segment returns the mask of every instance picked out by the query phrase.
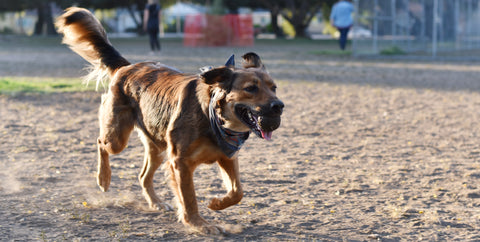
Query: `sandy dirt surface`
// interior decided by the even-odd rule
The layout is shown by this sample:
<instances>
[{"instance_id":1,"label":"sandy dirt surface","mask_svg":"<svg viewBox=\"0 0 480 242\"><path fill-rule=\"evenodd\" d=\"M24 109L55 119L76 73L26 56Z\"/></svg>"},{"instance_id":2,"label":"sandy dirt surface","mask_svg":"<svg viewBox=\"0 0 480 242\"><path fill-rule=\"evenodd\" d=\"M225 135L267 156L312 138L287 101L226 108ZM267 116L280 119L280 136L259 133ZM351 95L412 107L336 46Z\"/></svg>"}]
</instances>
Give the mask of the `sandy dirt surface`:
<instances>
[{"instance_id":1,"label":"sandy dirt surface","mask_svg":"<svg viewBox=\"0 0 480 242\"><path fill-rule=\"evenodd\" d=\"M112 158L112 183L109 191L103 194L95 183L96 163L97 113L101 92L0 95L0 240L86 241L91 240L172 240L283 241L287 240L354 241L471 241L480 240L480 68L479 63L463 62L369 60L346 57L313 55L310 50L323 47L314 44L294 45L261 43L251 48L182 48L181 43L163 42L163 52L158 56L148 55L146 42L112 41L130 61L157 60L188 72L196 72L197 68L206 65L221 65L232 52L239 56L247 51L256 51L263 59L272 76L279 82L278 95L286 105L281 127L273 135L273 141L269 142L251 136L239 154L241 175L245 196L240 204L218 212L207 209L208 200L224 193L218 169L215 165L200 166L195 173L196 190L201 214L212 223L224 225L228 232L224 235L208 236L191 233L176 221L175 212L151 211L142 196L137 177L143 161L143 148L137 136L132 135L128 148ZM53 39L32 45L30 40L1 39L0 44L0 76L46 77L78 77L84 74L84 61ZM155 175L157 192L165 201L171 201L173 196L162 171Z\"/></svg>"}]
</instances>

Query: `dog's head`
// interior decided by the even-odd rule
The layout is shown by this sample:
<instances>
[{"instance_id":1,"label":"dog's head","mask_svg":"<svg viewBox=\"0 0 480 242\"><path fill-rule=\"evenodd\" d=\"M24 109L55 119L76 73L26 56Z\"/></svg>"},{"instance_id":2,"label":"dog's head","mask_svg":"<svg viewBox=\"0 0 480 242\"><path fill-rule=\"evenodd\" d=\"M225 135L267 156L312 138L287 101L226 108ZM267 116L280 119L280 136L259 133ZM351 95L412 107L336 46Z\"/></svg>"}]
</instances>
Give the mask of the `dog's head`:
<instances>
[{"instance_id":1,"label":"dog's head","mask_svg":"<svg viewBox=\"0 0 480 242\"><path fill-rule=\"evenodd\" d=\"M260 58L257 54L251 52L242 56L243 58L243 68L235 68L233 59L231 58L224 67L215 68L201 73L205 83L212 86L212 92L216 93L217 113L224 124L224 127L234 131L241 132L252 131L259 137L270 141L273 131L279 127L284 106L283 102L276 96L276 85L268 73Z\"/></svg>"}]
</instances>

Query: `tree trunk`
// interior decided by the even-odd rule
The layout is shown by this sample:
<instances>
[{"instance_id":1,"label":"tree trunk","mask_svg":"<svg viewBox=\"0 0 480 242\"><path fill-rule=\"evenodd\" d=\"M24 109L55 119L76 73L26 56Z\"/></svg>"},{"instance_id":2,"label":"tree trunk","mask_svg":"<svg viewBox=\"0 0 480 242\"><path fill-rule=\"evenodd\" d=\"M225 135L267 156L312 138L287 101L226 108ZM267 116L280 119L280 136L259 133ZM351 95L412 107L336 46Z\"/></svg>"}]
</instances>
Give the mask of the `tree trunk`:
<instances>
[{"instance_id":1,"label":"tree trunk","mask_svg":"<svg viewBox=\"0 0 480 242\"><path fill-rule=\"evenodd\" d=\"M49 2L41 2L37 7L37 11L38 17L34 30L34 35L56 35L57 33L54 26L51 8Z\"/></svg>"},{"instance_id":2,"label":"tree trunk","mask_svg":"<svg viewBox=\"0 0 480 242\"><path fill-rule=\"evenodd\" d=\"M306 31L311 21L320 8L321 2L319 1L313 5L309 2L305 0L299 2L292 0L285 0L287 8L290 12L291 16L290 17L287 11L282 12L282 16L288 21L292 24L296 32L295 38L308 38L310 37Z\"/></svg>"},{"instance_id":3,"label":"tree trunk","mask_svg":"<svg viewBox=\"0 0 480 242\"><path fill-rule=\"evenodd\" d=\"M57 35L56 29L55 28L53 19L52 10L50 3L46 3L48 4L45 4L46 17L45 22L47 30L47 35Z\"/></svg>"},{"instance_id":4,"label":"tree trunk","mask_svg":"<svg viewBox=\"0 0 480 242\"><path fill-rule=\"evenodd\" d=\"M294 23L293 25L295 32L296 33L295 38L310 38L310 37L307 33L307 31L308 25L304 25L303 23Z\"/></svg>"},{"instance_id":5,"label":"tree trunk","mask_svg":"<svg viewBox=\"0 0 480 242\"><path fill-rule=\"evenodd\" d=\"M287 16L286 14L282 14L282 15L293 27L295 31L295 38L309 38L308 34L307 33L308 24L304 24L306 16L304 15L306 14L299 14L298 12L294 12L293 16L291 17ZM310 21L306 22L309 23L309 22Z\"/></svg>"},{"instance_id":6,"label":"tree trunk","mask_svg":"<svg viewBox=\"0 0 480 242\"><path fill-rule=\"evenodd\" d=\"M141 11L139 10L141 14L141 18L142 20L140 21L136 18L135 11L132 6L128 6L127 9L129 14L131 18L134 22L136 26L137 31L139 34L143 33L143 10Z\"/></svg>"},{"instance_id":7,"label":"tree trunk","mask_svg":"<svg viewBox=\"0 0 480 242\"><path fill-rule=\"evenodd\" d=\"M278 16L280 13L280 8L277 4L270 9L271 23L273 31L277 39L278 38L283 38L285 37L282 29L279 27L278 22Z\"/></svg>"},{"instance_id":8,"label":"tree trunk","mask_svg":"<svg viewBox=\"0 0 480 242\"><path fill-rule=\"evenodd\" d=\"M38 6L37 7L37 22L35 23L34 32L33 34L36 35L42 35L43 33L43 28L45 20L45 18L42 4Z\"/></svg>"},{"instance_id":9,"label":"tree trunk","mask_svg":"<svg viewBox=\"0 0 480 242\"><path fill-rule=\"evenodd\" d=\"M144 30L143 31L144 9L146 8L146 4L145 3L141 1L137 1L136 6L138 12L140 16L140 20L137 19L135 14L135 10L131 5L127 7L129 13L132 19L135 23L137 29L137 33L141 35L142 35L146 34Z\"/></svg>"}]
</instances>

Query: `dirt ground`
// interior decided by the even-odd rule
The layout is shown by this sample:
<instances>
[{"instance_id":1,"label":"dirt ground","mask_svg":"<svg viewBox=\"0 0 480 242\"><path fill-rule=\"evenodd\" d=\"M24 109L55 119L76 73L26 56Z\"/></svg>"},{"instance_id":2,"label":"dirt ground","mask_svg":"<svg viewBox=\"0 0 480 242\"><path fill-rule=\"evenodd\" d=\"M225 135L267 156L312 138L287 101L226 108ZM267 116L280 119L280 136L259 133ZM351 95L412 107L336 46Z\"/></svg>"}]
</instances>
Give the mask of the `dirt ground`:
<instances>
[{"instance_id":1,"label":"dirt ground","mask_svg":"<svg viewBox=\"0 0 480 242\"><path fill-rule=\"evenodd\" d=\"M241 174L245 195L240 204L219 212L209 210L206 206L211 198L225 193L216 165L200 166L195 175L196 188L201 214L212 223L223 224L229 233L217 236L207 236L191 233L176 221L175 212L151 211L142 196L137 177L143 161L143 148L137 136L133 134L127 149L112 158L112 182L110 191L102 193L96 185L96 140L98 133L97 113L101 92L0 95L0 240L90 241L97 240L263 241L309 240L330 241L476 241L480 240L480 79L480 63L464 62L371 60L337 56L321 56L310 53L317 48L337 48L333 46L322 47L315 43L298 45L259 43L249 48L184 48L178 43L164 40L162 54L155 56L149 55L146 39L138 41L112 41L129 61L157 60L187 72L195 72L204 65L221 65L232 52L239 56L247 51L256 51L263 59L272 76L279 82L278 95L286 105L281 127L274 134L271 143L252 136L246 143L239 156ZM0 76L46 77L81 77L84 61L54 39L33 41L26 39L0 38ZM157 193L168 202L173 198L163 173L159 171L155 176Z\"/></svg>"}]
</instances>

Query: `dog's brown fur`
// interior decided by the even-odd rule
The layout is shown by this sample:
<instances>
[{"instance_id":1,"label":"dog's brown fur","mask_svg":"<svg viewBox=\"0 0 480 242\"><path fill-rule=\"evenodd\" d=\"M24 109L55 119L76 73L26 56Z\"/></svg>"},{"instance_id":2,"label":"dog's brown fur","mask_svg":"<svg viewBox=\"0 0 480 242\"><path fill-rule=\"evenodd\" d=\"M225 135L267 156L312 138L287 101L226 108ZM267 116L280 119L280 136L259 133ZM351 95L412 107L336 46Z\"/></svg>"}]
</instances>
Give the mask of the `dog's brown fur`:
<instances>
[{"instance_id":1,"label":"dog's brown fur","mask_svg":"<svg viewBox=\"0 0 480 242\"><path fill-rule=\"evenodd\" d=\"M108 155L120 153L126 146L129 136L135 127L138 131L145 148L144 166L139 176L144 196L152 208L168 210L169 206L161 201L154 192L153 179L154 173L161 164L165 156L167 161L165 165L171 177L171 186L176 196L179 219L186 225L197 231L208 233L218 233L224 230L219 226L211 225L199 215L193 181L194 169L201 164L218 162L228 192L224 197L212 199L208 207L214 210L220 210L238 203L242 198L243 194L239 176L237 152L230 158L220 147L212 129L209 119L209 104L213 95L217 94L215 109L223 128L239 132L247 132L253 129L243 122L235 110L240 105L250 113L257 115L258 125L257 134L269 139L271 132L279 126L283 105L275 93L275 84L256 54L250 53L244 56L244 68L239 69L229 66L218 67L198 75L184 74L158 63L146 62L131 64L118 53L108 41L104 30L96 18L87 10L79 8L69 8L56 22L59 32L64 34L64 42L96 68L90 75L102 79L101 72L106 72L111 79L107 93L103 95L99 111L100 135L98 139L98 172L97 183L104 192L110 187L111 173Z\"/></svg>"}]
</instances>

